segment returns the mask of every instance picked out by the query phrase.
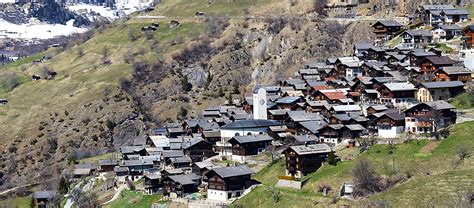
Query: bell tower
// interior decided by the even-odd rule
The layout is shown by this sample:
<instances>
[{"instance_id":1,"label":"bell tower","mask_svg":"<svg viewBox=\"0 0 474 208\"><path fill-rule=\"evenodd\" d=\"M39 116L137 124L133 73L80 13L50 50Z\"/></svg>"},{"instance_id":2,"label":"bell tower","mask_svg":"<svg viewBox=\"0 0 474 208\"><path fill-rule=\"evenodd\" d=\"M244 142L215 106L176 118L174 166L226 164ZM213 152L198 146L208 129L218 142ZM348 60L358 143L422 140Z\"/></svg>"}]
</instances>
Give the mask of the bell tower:
<instances>
[{"instance_id":1,"label":"bell tower","mask_svg":"<svg viewBox=\"0 0 474 208\"><path fill-rule=\"evenodd\" d=\"M253 115L254 119L267 119L267 105L266 90L258 85L254 87L253 94Z\"/></svg>"}]
</instances>

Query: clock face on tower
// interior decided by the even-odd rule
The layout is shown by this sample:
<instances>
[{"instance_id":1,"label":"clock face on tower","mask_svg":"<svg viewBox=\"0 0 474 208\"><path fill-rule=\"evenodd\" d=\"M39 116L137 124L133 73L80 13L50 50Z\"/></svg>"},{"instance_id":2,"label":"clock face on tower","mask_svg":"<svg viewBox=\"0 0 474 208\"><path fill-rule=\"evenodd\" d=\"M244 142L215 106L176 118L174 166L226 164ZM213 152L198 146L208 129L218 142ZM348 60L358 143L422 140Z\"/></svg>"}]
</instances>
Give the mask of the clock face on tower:
<instances>
[{"instance_id":1,"label":"clock face on tower","mask_svg":"<svg viewBox=\"0 0 474 208\"><path fill-rule=\"evenodd\" d=\"M259 103L262 105L264 105L265 104L265 100L264 99L260 99Z\"/></svg>"}]
</instances>

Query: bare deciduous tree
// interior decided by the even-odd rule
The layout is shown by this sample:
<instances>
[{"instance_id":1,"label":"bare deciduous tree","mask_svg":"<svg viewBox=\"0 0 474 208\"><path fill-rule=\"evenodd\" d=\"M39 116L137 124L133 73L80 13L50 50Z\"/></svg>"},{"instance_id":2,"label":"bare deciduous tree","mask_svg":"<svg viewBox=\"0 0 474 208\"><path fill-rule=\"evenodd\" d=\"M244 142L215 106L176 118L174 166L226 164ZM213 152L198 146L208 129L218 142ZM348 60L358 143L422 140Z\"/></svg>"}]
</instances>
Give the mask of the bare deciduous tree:
<instances>
[{"instance_id":1,"label":"bare deciduous tree","mask_svg":"<svg viewBox=\"0 0 474 208\"><path fill-rule=\"evenodd\" d=\"M368 160L362 159L357 162L352 172L354 185L355 185L353 195L356 197L366 196L380 191L382 190L382 186L380 181L380 177L375 171L372 165Z\"/></svg>"}]
</instances>

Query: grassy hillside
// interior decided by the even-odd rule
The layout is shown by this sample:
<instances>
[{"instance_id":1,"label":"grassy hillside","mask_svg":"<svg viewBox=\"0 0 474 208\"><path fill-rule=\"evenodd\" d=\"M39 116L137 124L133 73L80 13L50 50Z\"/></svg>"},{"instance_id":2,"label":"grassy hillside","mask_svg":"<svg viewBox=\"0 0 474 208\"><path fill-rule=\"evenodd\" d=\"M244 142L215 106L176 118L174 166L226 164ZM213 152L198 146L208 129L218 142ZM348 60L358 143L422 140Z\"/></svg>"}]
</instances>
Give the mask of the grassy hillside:
<instances>
[{"instance_id":1,"label":"grassy hillside","mask_svg":"<svg viewBox=\"0 0 474 208\"><path fill-rule=\"evenodd\" d=\"M469 109L474 107L473 98L469 93L464 93L457 96L450 101L450 103L456 107L458 109L464 110L465 109Z\"/></svg>"},{"instance_id":2,"label":"grassy hillside","mask_svg":"<svg viewBox=\"0 0 474 208\"><path fill-rule=\"evenodd\" d=\"M368 151L364 153L354 161L343 161L334 166L325 164L321 169L310 175L310 178L302 190L293 190L282 188L275 188L281 192L281 200L276 204L271 200L272 194L267 190L266 186L274 186L277 180L276 176L284 174L284 162L281 161L265 168L253 177L265 184L233 204L234 206L241 205L245 207L272 207L276 206L287 207L306 207L310 205L326 206L333 202L331 197L324 197L317 190L318 184L327 184L331 186L333 195L337 191L343 182L351 180L351 172L356 160L364 158L371 161L378 173L385 176L409 173L410 177L407 181L379 194L372 196L368 199L356 203L364 204L368 201L383 200L390 205L394 205L406 207L413 206L418 207L426 204L426 199L436 199L437 201L450 200L461 190L473 189L474 180L473 176L474 168L474 159L470 158L461 163L458 167L454 169L453 162L457 160L457 150L460 145L465 145L472 153L474 149L474 137L469 130L474 126L474 122L467 122L451 127L452 132L448 139L436 141L419 140L396 145L392 154L388 153L387 145L375 145ZM354 203L347 201L338 201L338 205Z\"/></svg>"},{"instance_id":3,"label":"grassy hillside","mask_svg":"<svg viewBox=\"0 0 474 208\"><path fill-rule=\"evenodd\" d=\"M144 194L131 191L127 190L124 190L121 194L119 198L115 200L111 203L104 206L104 207L109 208L126 208L130 207L145 208L151 207L152 203L157 202L161 199L161 196L157 195L144 195Z\"/></svg>"}]
</instances>

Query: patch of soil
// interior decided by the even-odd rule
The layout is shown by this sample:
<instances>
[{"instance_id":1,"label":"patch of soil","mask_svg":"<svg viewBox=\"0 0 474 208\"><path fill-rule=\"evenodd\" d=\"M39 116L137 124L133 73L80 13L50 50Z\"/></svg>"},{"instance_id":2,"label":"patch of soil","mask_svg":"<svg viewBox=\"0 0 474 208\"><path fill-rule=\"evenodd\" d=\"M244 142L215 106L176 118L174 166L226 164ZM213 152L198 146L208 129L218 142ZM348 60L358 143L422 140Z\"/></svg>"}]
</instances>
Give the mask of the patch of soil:
<instances>
[{"instance_id":1,"label":"patch of soil","mask_svg":"<svg viewBox=\"0 0 474 208\"><path fill-rule=\"evenodd\" d=\"M421 148L419 152L422 153L429 153L437 147L439 143L439 141L434 141L432 142L431 142L427 144L422 148Z\"/></svg>"}]
</instances>

